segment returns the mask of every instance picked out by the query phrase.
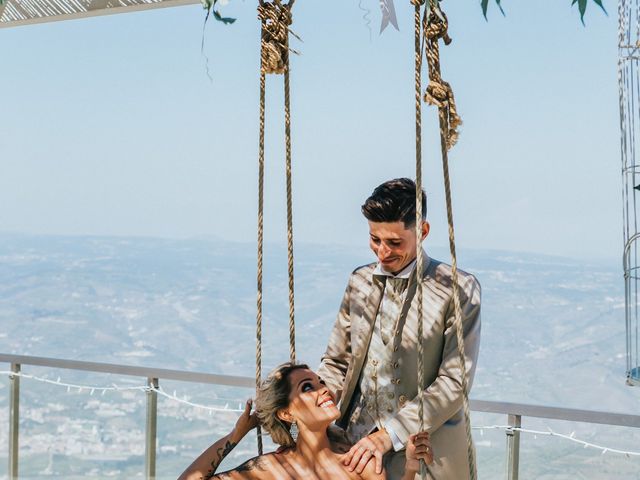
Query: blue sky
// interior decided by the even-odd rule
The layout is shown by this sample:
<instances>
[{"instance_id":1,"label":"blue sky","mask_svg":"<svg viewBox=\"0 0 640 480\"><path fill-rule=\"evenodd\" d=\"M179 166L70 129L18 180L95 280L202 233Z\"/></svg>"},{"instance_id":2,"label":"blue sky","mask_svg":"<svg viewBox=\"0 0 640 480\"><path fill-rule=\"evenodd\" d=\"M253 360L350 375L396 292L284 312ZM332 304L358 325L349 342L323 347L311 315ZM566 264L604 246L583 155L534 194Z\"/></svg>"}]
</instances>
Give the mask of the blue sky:
<instances>
[{"instance_id":1,"label":"blue sky","mask_svg":"<svg viewBox=\"0 0 640 480\"><path fill-rule=\"evenodd\" d=\"M200 48L204 12L198 5L0 30L3 48L0 123L0 231L40 233L185 237L212 235L231 240L255 241L256 210L259 25L253 1L230 0L223 13L239 18L231 27L212 22L207 26L205 50L214 82L209 81ZM538 0L534 2L505 2L506 18L493 8L486 22L475 1L444 1L454 43L443 50L443 77L452 84L464 123L459 143L451 153L456 229L460 248L503 249L579 257L594 256L616 260L621 256L622 230L617 73L616 7L608 1L609 17L590 7L584 28L569 1ZM305 40L294 45L303 54L292 58L295 231L296 241L366 245L367 229L358 207L375 186L388 178L414 175L413 86L413 13L409 1L395 0L401 32L389 29L379 36L378 0L361 0L371 10L372 36L367 29L357 0L297 1L293 30ZM267 240L280 242L285 238L283 133L281 78L268 79L267 182ZM446 245L446 222L435 112L429 108L425 125L424 169L434 245Z\"/></svg>"}]
</instances>

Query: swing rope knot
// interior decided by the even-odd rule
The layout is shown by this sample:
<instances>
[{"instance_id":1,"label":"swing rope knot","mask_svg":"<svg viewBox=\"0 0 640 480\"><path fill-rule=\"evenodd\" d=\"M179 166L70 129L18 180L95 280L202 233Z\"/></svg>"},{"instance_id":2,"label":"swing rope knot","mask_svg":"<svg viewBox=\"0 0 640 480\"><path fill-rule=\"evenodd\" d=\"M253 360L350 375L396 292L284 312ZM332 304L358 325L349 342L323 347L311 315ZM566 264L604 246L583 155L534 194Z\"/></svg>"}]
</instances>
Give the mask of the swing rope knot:
<instances>
[{"instance_id":1,"label":"swing rope knot","mask_svg":"<svg viewBox=\"0 0 640 480\"><path fill-rule=\"evenodd\" d=\"M267 74L283 74L288 70L289 60L289 52L288 39L289 27L292 23L291 2L284 4L279 0L275 0L272 2L261 1L258 7L258 17L262 24L261 41L261 72Z\"/></svg>"},{"instance_id":2,"label":"swing rope knot","mask_svg":"<svg viewBox=\"0 0 640 480\"><path fill-rule=\"evenodd\" d=\"M430 42L436 42L440 39L444 40L445 45L449 45L452 41L448 34L448 20L446 14L437 7L433 7L426 26L425 31L426 39Z\"/></svg>"},{"instance_id":3,"label":"swing rope knot","mask_svg":"<svg viewBox=\"0 0 640 480\"><path fill-rule=\"evenodd\" d=\"M446 130L447 150L451 149L457 142L459 136L458 127L463 123L457 112L453 91L449 83L442 80L431 79L426 89L424 96L424 101L429 104L444 110L447 127Z\"/></svg>"},{"instance_id":4,"label":"swing rope knot","mask_svg":"<svg viewBox=\"0 0 640 480\"><path fill-rule=\"evenodd\" d=\"M423 24L426 47L426 54L430 80L423 98L426 103L437 106L441 117L443 121L441 126L444 130L440 132L445 136L447 150L451 149L456 143L459 137L458 127L463 123L457 112L453 90L449 83L442 79L440 70L439 39L443 40L445 45L449 45L452 41L448 34L448 20L445 14L439 7L438 2L433 2L427 21Z\"/></svg>"}]
</instances>

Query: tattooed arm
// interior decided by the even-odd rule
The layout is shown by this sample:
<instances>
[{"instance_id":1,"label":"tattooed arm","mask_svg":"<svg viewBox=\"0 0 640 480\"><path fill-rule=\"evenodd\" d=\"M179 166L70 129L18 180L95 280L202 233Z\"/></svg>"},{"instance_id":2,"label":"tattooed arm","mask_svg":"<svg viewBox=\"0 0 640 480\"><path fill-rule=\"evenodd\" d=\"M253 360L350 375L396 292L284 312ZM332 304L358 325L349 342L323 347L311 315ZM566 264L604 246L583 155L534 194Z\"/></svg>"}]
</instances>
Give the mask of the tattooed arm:
<instances>
[{"instance_id":1,"label":"tattooed arm","mask_svg":"<svg viewBox=\"0 0 640 480\"><path fill-rule=\"evenodd\" d=\"M201 454L180 476L177 480L211 480L214 476L217 469L222 461L233 449L251 429L255 428L257 424L257 419L255 414L251 415L251 399L246 404L244 411L238 420L232 432L217 441Z\"/></svg>"}]
</instances>

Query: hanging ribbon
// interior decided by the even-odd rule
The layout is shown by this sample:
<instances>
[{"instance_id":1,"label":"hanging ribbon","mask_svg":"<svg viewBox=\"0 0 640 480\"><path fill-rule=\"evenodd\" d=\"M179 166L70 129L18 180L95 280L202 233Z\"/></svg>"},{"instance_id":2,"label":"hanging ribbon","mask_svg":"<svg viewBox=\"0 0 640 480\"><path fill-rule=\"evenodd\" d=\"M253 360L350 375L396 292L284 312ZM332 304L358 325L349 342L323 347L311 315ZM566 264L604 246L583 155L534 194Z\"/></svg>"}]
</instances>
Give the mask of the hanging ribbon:
<instances>
[{"instance_id":1,"label":"hanging ribbon","mask_svg":"<svg viewBox=\"0 0 640 480\"><path fill-rule=\"evenodd\" d=\"M382 19L381 23L380 34L384 31L390 22L394 27L395 29L399 31L394 3L394 0L380 0L380 6L382 14Z\"/></svg>"}]
</instances>

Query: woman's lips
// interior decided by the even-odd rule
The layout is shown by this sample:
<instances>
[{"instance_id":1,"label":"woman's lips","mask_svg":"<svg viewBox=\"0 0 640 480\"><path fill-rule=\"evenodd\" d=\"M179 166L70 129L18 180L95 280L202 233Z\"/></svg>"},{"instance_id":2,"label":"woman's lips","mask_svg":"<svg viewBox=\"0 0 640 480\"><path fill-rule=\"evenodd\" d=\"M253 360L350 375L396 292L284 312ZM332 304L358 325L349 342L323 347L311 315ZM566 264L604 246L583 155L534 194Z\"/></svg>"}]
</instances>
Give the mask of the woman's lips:
<instances>
[{"instance_id":1,"label":"woman's lips","mask_svg":"<svg viewBox=\"0 0 640 480\"><path fill-rule=\"evenodd\" d=\"M322 408L329 408L336 405L334 403L332 400L328 399L321 403L320 406Z\"/></svg>"}]
</instances>

